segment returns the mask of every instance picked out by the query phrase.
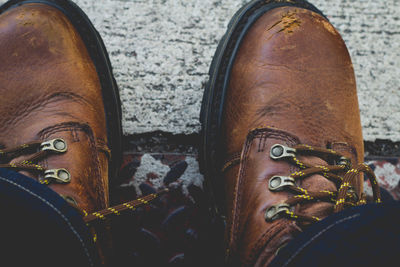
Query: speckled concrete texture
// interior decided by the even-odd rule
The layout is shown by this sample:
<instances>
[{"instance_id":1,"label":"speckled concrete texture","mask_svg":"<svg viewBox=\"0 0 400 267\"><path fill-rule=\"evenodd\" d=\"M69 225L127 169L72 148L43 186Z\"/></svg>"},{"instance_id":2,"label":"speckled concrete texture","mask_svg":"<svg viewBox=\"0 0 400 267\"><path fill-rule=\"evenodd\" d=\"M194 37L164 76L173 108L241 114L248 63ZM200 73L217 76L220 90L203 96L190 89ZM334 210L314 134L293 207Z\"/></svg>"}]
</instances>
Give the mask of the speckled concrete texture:
<instances>
[{"instance_id":1,"label":"speckled concrete texture","mask_svg":"<svg viewBox=\"0 0 400 267\"><path fill-rule=\"evenodd\" d=\"M218 42L225 31L228 22L237 9L247 1L237 0L104 0L76 0L75 2L85 11L101 34L109 51L116 79L119 85L123 104L123 126L125 135L160 130L173 133L196 133L201 128L198 119L204 85L208 78L207 71ZM311 2L324 12L334 25L340 31L348 46L353 60L357 78L361 113L365 140L373 141L377 138L400 141L400 0L312 0Z\"/></svg>"}]
</instances>

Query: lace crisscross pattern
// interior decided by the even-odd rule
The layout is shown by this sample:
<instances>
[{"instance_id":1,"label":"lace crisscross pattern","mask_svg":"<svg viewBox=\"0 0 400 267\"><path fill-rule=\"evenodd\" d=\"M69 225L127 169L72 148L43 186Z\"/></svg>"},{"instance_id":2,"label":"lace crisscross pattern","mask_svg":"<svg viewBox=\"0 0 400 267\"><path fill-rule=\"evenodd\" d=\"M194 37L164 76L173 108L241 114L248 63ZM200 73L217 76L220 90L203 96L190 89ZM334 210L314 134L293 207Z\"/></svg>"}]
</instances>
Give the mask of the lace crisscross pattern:
<instances>
[{"instance_id":1,"label":"lace crisscross pattern","mask_svg":"<svg viewBox=\"0 0 400 267\"><path fill-rule=\"evenodd\" d=\"M381 203L381 199L379 187L374 173L368 165L363 163L353 168L349 159L331 149L320 148L307 145L297 145L292 148L284 146L279 143L271 147L270 153L270 157L275 160L286 160L300 169L287 177L275 176L270 179L269 184L269 190L274 191L279 191L286 190L295 194L283 203L271 207L266 210L265 217L266 221L271 221L283 217L291 219L311 222L320 221L318 217L295 213L290 208L296 205L312 201L322 201L334 204L333 212L338 212L347 207L366 204L366 198L365 194L358 195L352 185L361 173L364 173L369 180L372 186L374 202ZM334 183L337 187L337 191L322 190L318 191L310 191L296 185L296 181L316 174L321 175ZM316 156L324 159L332 164L324 166L320 165L314 165L303 162L298 158L299 155L310 156Z\"/></svg>"},{"instance_id":2,"label":"lace crisscross pattern","mask_svg":"<svg viewBox=\"0 0 400 267\"><path fill-rule=\"evenodd\" d=\"M380 191L374 171L367 164L363 163L353 167L350 160L334 150L301 144L292 147L288 147L280 144L276 144L271 147L270 156L273 160L284 160L299 168L299 170L292 173L288 176L274 176L269 179L269 190L272 192L287 191L292 193L293 195L283 203L277 204L266 209L265 216L266 221L272 221L284 217L305 222L315 222L321 220L319 217L296 213L292 211L292 207L303 203L320 201L334 204L333 208L333 212L338 212L348 207L363 205L367 203L365 194L358 195L352 185L359 175L364 173L371 183L373 194L373 199L375 203L381 203ZM336 191L326 190L315 191L310 191L297 185L300 180L316 174L321 175L334 183L337 189ZM312 156L320 158L331 164L326 165L314 165L306 163L300 160L298 156ZM235 155L224 163L221 171L224 172L228 169L241 162L240 156Z\"/></svg>"},{"instance_id":3,"label":"lace crisscross pattern","mask_svg":"<svg viewBox=\"0 0 400 267\"><path fill-rule=\"evenodd\" d=\"M34 141L10 148L0 150L0 168L7 168L19 171L25 171L36 172L38 175L38 181L43 184L49 184L52 182L65 183L69 183L71 178L69 172L65 169L49 169L37 164L40 160L53 153L54 154L65 153L67 150L67 144L61 137L44 142L40 141ZM19 161L14 160L24 155L30 155Z\"/></svg>"},{"instance_id":4,"label":"lace crisscross pattern","mask_svg":"<svg viewBox=\"0 0 400 267\"><path fill-rule=\"evenodd\" d=\"M58 154L67 152L67 144L65 140L61 138L58 138L47 141L35 141L27 143L12 148L0 149L0 168L5 168L12 169L16 171L24 171L35 172L38 176L38 181L42 184L48 185L53 182L67 184L71 181L71 176L67 169L48 169L38 164L38 162L51 154ZM88 223L105 220L109 217L121 215L122 212L130 210L133 211L142 206L147 205L170 190L165 188L154 194L147 195L137 199L98 211L90 213L80 208L73 198L66 196L62 196L65 200L79 211L82 215L85 222ZM23 160L18 161L14 160L24 155L26 155Z\"/></svg>"}]
</instances>

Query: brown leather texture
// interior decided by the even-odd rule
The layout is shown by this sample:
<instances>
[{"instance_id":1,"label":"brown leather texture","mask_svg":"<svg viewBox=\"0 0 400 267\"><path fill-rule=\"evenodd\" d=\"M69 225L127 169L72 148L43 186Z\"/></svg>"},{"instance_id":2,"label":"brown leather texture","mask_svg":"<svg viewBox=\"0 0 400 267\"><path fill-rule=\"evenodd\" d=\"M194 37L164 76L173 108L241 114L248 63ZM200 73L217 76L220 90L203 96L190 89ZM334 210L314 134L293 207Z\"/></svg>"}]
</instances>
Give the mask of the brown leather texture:
<instances>
[{"instance_id":1,"label":"brown leather texture","mask_svg":"<svg viewBox=\"0 0 400 267\"><path fill-rule=\"evenodd\" d=\"M225 101L223 123L226 158L241 151L241 163L228 169L224 176L227 210L227 223L226 240L229 251L230 263L242 266L252 265L265 266L271 261L278 249L305 227L294 221L283 219L267 223L264 218L265 211L268 207L285 201L291 194L284 191L275 193L268 191L268 180L275 175L288 176L299 169L285 161L274 161L269 156L270 149L275 143L290 146L301 144L333 149L351 159L354 167L363 160L363 142L354 72L351 60L344 42L338 32L325 18L309 10L293 7L280 7L272 10L261 16L247 32L236 56ZM337 190L333 183L320 175L313 175L301 181L298 185L310 191L323 190ZM314 203L295 207L297 211L315 216L325 217L332 212L332 203ZM304 162L317 165L328 165L325 161L317 157L305 157L299 157ZM362 176L353 185L359 194L362 190ZM261 130L249 132L256 127Z\"/></svg>"},{"instance_id":2,"label":"brown leather texture","mask_svg":"<svg viewBox=\"0 0 400 267\"><path fill-rule=\"evenodd\" d=\"M67 17L57 9L45 4L24 4L7 11L0 15L0 143L3 148L14 147L35 140L45 141L56 138L64 138L68 147L67 153L50 155L38 164L50 169L65 168L70 172L72 181L68 184L49 184L50 188L62 195L73 197L81 208L88 212L92 212L108 206L108 156L106 122L100 82L95 67L81 38ZM32 173L24 173L34 178L38 178Z\"/></svg>"}]
</instances>

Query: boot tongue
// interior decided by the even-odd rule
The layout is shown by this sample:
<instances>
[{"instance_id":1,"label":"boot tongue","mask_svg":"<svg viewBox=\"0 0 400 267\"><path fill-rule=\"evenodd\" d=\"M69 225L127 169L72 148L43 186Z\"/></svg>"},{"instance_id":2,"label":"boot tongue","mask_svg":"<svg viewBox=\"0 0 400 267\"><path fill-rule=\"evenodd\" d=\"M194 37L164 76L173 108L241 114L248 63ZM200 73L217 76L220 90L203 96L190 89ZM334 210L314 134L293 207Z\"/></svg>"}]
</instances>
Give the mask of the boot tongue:
<instances>
[{"instance_id":1,"label":"boot tongue","mask_svg":"<svg viewBox=\"0 0 400 267\"><path fill-rule=\"evenodd\" d=\"M303 214L310 216L314 216L322 219L333 213L333 205L335 204L327 202L317 202L313 201L315 202L303 203L296 206L295 209L296 213ZM324 190L333 191L337 191L336 185L334 183L323 176L318 174L309 176L298 181L298 186L308 191L313 192L318 192ZM310 156L300 156L299 160L307 164L315 166L328 166L327 162L322 159L318 157ZM300 223L299 226L303 226Z\"/></svg>"}]
</instances>

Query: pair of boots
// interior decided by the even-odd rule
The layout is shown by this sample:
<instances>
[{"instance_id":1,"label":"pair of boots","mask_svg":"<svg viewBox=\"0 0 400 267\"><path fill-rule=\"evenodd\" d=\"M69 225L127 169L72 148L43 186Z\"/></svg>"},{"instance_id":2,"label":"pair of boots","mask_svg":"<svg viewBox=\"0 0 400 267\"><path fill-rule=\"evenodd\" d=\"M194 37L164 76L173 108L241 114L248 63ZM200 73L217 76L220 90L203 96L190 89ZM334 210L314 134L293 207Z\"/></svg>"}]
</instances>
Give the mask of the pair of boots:
<instances>
[{"instance_id":1,"label":"pair of boots","mask_svg":"<svg viewBox=\"0 0 400 267\"><path fill-rule=\"evenodd\" d=\"M349 206L365 204L361 172L367 172L375 184L374 176L367 166L362 164L364 152L354 73L349 55L341 36L319 10L303 0L257 0L249 3L236 13L219 45L210 69L210 80L204 95L201 114L202 132L201 163L214 214L226 220L226 258L228 263L263 266L270 262L277 251L307 226ZM0 167L15 169L48 186L82 211L83 219L105 216L100 210L117 213L115 209L109 207L109 183L115 178L121 159L121 108L118 91L105 47L99 35L84 13L69 0L11 0L0 8L0 107L1 125L0 139L2 163ZM378 190L375 201L380 202Z\"/></svg>"}]
</instances>

